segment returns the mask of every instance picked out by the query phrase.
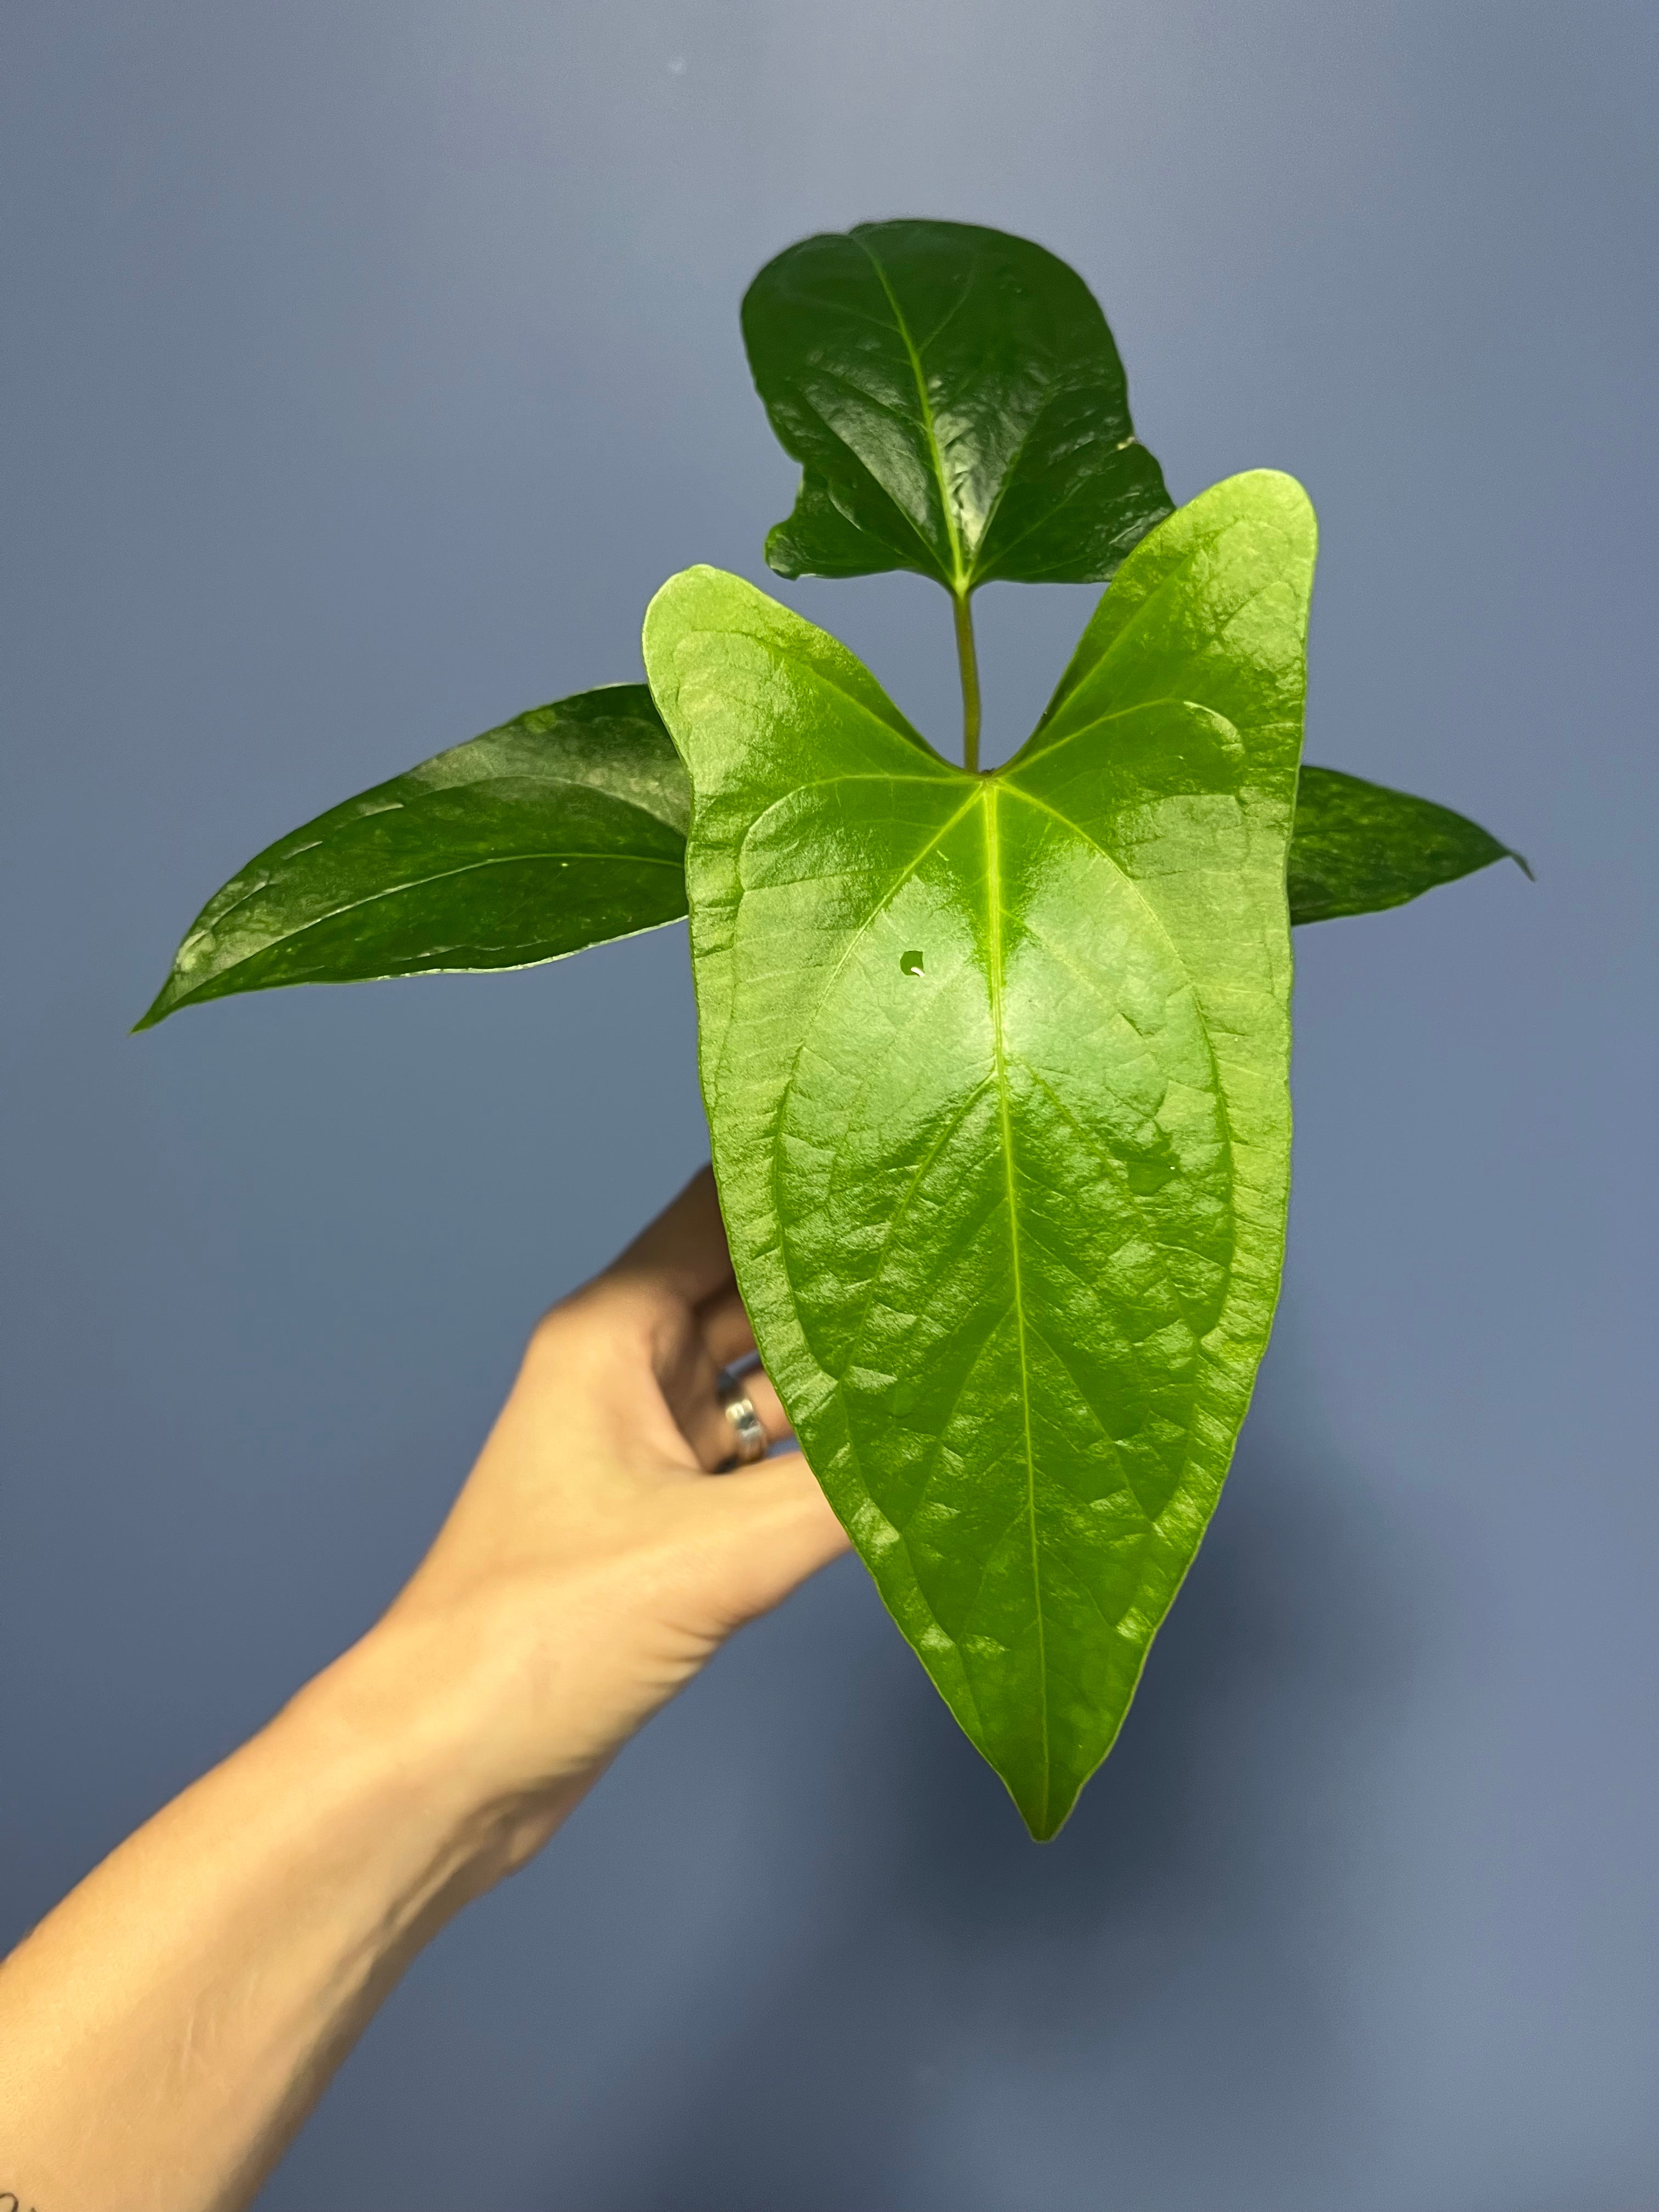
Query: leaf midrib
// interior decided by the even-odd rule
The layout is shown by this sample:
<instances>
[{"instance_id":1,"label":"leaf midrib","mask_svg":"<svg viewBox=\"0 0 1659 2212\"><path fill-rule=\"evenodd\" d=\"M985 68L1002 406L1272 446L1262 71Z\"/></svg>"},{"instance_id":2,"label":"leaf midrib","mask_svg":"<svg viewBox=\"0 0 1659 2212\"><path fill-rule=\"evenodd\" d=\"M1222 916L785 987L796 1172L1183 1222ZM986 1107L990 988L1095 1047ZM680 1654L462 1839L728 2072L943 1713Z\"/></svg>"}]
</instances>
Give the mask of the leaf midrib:
<instances>
[{"instance_id":1,"label":"leaf midrib","mask_svg":"<svg viewBox=\"0 0 1659 2212\"><path fill-rule=\"evenodd\" d=\"M988 785L982 795L987 857L988 944L995 1071L1008 1220L1013 1311L1016 1321L1026 1478L1026 1513L1030 1554L1037 1651L1042 1768L1042 1825L1047 1826L1051 1791L1049 1698L1040 1560L1036 1531L1035 1450L1031 1431L1030 1389L1004 1025L1002 939L1003 908L999 821L1000 791L995 785Z\"/></svg>"},{"instance_id":2,"label":"leaf midrib","mask_svg":"<svg viewBox=\"0 0 1659 2212\"><path fill-rule=\"evenodd\" d=\"M626 864L683 870L683 862L654 855L631 853L547 850L489 855L460 866L419 876L337 906L268 939L265 944L216 972L225 975L272 950L362 908L441 882L479 872L489 867L569 860L595 861L604 865ZM215 935L230 917L273 884L273 876L214 921L204 935Z\"/></svg>"},{"instance_id":3,"label":"leaf midrib","mask_svg":"<svg viewBox=\"0 0 1659 2212\"><path fill-rule=\"evenodd\" d=\"M415 815L417 809L458 792L472 793L504 779L494 775L463 782L424 787L413 796L392 799L383 805L359 808L354 801L338 811L327 830L301 846L292 842L306 831L296 831L258 855L203 909L206 927L215 930L244 906L280 882L291 865L344 840L364 823L378 822L392 814ZM543 779L559 793L591 792L644 822L666 830L684 845L685 831L672 819L602 784L565 778ZM394 895L442 876L514 858L555 859L585 857L645 858L622 851L613 855L533 852L486 855L460 869L412 878L372 896ZM264 862L266 867L258 883L250 884L222 907L216 905L249 872Z\"/></svg>"},{"instance_id":4,"label":"leaf midrib","mask_svg":"<svg viewBox=\"0 0 1659 2212\"><path fill-rule=\"evenodd\" d=\"M857 242L868 258L884 294L911 367L921 410L922 424L940 494L942 514L949 542L951 559L951 589L960 597L970 580L963 568L962 547L954 514L926 376L908 325L880 259L861 236Z\"/></svg>"}]
</instances>

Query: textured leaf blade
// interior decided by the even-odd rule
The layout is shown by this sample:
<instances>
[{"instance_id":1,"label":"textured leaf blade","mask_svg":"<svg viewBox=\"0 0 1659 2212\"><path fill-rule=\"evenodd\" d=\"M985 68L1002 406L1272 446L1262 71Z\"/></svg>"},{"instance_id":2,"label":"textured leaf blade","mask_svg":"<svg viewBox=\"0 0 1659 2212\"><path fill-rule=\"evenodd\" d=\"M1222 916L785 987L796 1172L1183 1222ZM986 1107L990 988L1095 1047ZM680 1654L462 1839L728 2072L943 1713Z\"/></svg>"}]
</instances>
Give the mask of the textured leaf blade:
<instances>
[{"instance_id":1,"label":"textured leaf blade","mask_svg":"<svg viewBox=\"0 0 1659 2212\"><path fill-rule=\"evenodd\" d=\"M1158 462L1134 437L1122 364L1097 302L1067 264L1031 242L976 226L902 220L811 237L785 251L757 275L744 301L743 328L752 372L776 434L805 472L795 510L768 538L767 560L780 574L842 576L911 568L961 592L993 580L1101 581L1170 507Z\"/></svg>"},{"instance_id":2,"label":"textured leaf blade","mask_svg":"<svg viewBox=\"0 0 1659 2212\"><path fill-rule=\"evenodd\" d=\"M686 773L644 684L605 686L526 713L337 806L261 852L210 900L183 941L166 983L137 1027L149 1027L183 1006L234 994L305 982L343 982L438 971L523 967L675 920L685 913L682 853L690 798Z\"/></svg>"},{"instance_id":3,"label":"textured leaf blade","mask_svg":"<svg viewBox=\"0 0 1659 2212\"><path fill-rule=\"evenodd\" d=\"M812 1465L923 1663L1039 1837L1054 1833L1117 1733L1149 1647L1214 1507L1273 1317L1288 1188L1290 954L1285 880L1299 748L1312 514L1288 478L1254 475L1218 487L1170 520L1124 563L1042 727L1006 770L971 777L933 754L846 649L734 578L695 569L665 586L647 618L647 666L696 792L687 862L703 1085L727 1230L759 1343Z\"/></svg>"},{"instance_id":4,"label":"textured leaf blade","mask_svg":"<svg viewBox=\"0 0 1659 2212\"><path fill-rule=\"evenodd\" d=\"M1509 857L1531 875L1526 860L1472 820L1436 803L1340 772L1309 766L1303 769L1289 866L1289 892L1292 922L1297 924L1386 909L1407 902L1426 891Z\"/></svg>"}]
</instances>

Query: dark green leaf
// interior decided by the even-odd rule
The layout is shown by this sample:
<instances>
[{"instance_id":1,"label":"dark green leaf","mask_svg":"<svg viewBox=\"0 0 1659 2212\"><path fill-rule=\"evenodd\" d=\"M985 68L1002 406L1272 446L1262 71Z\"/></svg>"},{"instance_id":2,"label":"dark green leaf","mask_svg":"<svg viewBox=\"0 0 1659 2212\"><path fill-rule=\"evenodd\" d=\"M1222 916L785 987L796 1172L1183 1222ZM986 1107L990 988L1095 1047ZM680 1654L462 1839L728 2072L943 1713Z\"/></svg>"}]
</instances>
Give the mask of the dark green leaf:
<instances>
[{"instance_id":1,"label":"dark green leaf","mask_svg":"<svg viewBox=\"0 0 1659 2212\"><path fill-rule=\"evenodd\" d=\"M1279 1283L1288 1183L1290 945L1285 880L1300 744L1312 512L1290 478L1259 472L1220 484L1171 519L1125 562L1039 731L1006 769L975 777L935 755L845 647L733 577L695 568L665 586L647 617L647 660L657 700L690 769L696 800L687 860L703 1085L733 1260L763 1352L812 1464L908 1638L1039 1837L1054 1833L1118 1731L1149 1647L1215 1505L1268 1332Z\"/></svg>"},{"instance_id":2,"label":"dark green leaf","mask_svg":"<svg viewBox=\"0 0 1659 2212\"><path fill-rule=\"evenodd\" d=\"M340 982L440 970L506 969L554 958L595 942L668 923L685 913L682 849L690 797L685 773L643 684L599 688L537 709L350 799L264 850L208 903L181 945L167 981L137 1027L150 1027L182 1006L237 993L302 982Z\"/></svg>"},{"instance_id":3,"label":"dark green leaf","mask_svg":"<svg viewBox=\"0 0 1659 2212\"><path fill-rule=\"evenodd\" d=\"M1307 766L1302 770L1289 867L1291 918L1297 924L1392 908L1505 857L1513 858L1530 875L1527 862L1471 820L1435 803L1331 769Z\"/></svg>"},{"instance_id":4,"label":"dark green leaf","mask_svg":"<svg viewBox=\"0 0 1659 2212\"><path fill-rule=\"evenodd\" d=\"M752 372L775 433L805 471L795 512L768 538L767 561L779 574L844 576L905 568L932 576L959 595L990 580L1103 580L1170 505L1157 461L1133 437L1123 368L1102 312L1079 276L1041 246L992 229L940 222L902 220L811 237L790 248L760 271L744 299L742 325Z\"/></svg>"}]
</instances>

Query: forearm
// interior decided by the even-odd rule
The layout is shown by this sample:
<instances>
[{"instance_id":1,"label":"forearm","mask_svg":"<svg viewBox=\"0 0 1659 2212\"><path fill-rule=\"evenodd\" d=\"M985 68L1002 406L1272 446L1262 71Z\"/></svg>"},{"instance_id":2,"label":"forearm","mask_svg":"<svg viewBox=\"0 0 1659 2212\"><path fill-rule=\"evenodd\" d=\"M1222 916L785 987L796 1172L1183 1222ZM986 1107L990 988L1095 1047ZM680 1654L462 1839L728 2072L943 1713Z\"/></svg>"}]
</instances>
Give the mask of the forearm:
<instances>
[{"instance_id":1,"label":"forearm","mask_svg":"<svg viewBox=\"0 0 1659 2212\"><path fill-rule=\"evenodd\" d=\"M408 1695L406 1678L430 1663L383 1630L308 1686L264 1732L171 1804L95 1870L0 1968L0 2187L37 2212L220 2212L249 2199L375 2008L417 1950L460 1905L516 1863L558 1820L563 1792L527 1806L495 1802L468 1754L467 1690L453 1683Z\"/></svg>"},{"instance_id":2,"label":"forearm","mask_svg":"<svg viewBox=\"0 0 1659 2212\"><path fill-rule=\"evenodd\" d=\"M845 1537L805 1463L786 1455L709 1480L732 1447L719 1376L754 1341L730 1275L711 1180L704 1174L604 1276L543 1320L507 1406L426 1561L382 1623L253 1740L123 1844L0 1967L0 2212L9 2193L30 2212L228 2212L249 2200L378 2004L416 1951L463 1904L533 1854L619 1747L731 1634L845 1548ZM781 1409L763 1376L744 1383L769 1435L784 1433Z\"/></svg>"}]
</instances>

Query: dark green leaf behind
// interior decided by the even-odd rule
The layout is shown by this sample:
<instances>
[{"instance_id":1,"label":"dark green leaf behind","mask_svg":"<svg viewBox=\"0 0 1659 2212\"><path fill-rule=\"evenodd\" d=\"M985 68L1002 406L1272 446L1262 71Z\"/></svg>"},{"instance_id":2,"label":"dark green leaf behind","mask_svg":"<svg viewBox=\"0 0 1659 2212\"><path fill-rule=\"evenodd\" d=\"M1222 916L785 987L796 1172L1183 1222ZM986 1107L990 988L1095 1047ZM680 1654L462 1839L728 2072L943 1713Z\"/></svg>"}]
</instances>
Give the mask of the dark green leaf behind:
<instances>
[{"instance_id":1,"label":"dark green leaf behind","mask_svg":"<svg viewBox=\"0 0 1659 2212\"><path fill-rule=\"evenodd\" d=\"M1470 819L1437 804L1334 770L1309 766L1302 771L1289 864L1289 889L1292 921L1302 923L1390 908L1504 858L1513 858L1529 876L1527 861Z\"/></svg>"},{"instance_id":2,"label":"dark green leaf behind","mask_svg":"<svg viewBox=\"0 0 1659 2212\"><path fill-rule=\"evenodd\" d=\"M300 982L347 982L424 973L527 966L678 919L686 911L681 867L690 782L643 685L607 686L529 713L348 801L264 849L210 901L182 945L167 982L137 1028L151 1027L182 1006ZM1512 854L1470 820L1431 802L1329 769L1304 767L1288 866L1292 923L1380 910Z\"/></svg>"},{"instance_id":3,"label":"dark green leaf behind","mask_svg":"<svg viewBox=\"0 0 1659 2212\"><path fill-rule=\"evenodd\" d=\"M522 967L673 921L685 913L683 853L690 799L686 775L644 684L604 686L533 710L342 804L261 852L207 904L182 944L165 985L137 1027L149 1027L184 1006L234 994L303 982L340 982L442 970Z\"/></svg>"}]
</instances>

